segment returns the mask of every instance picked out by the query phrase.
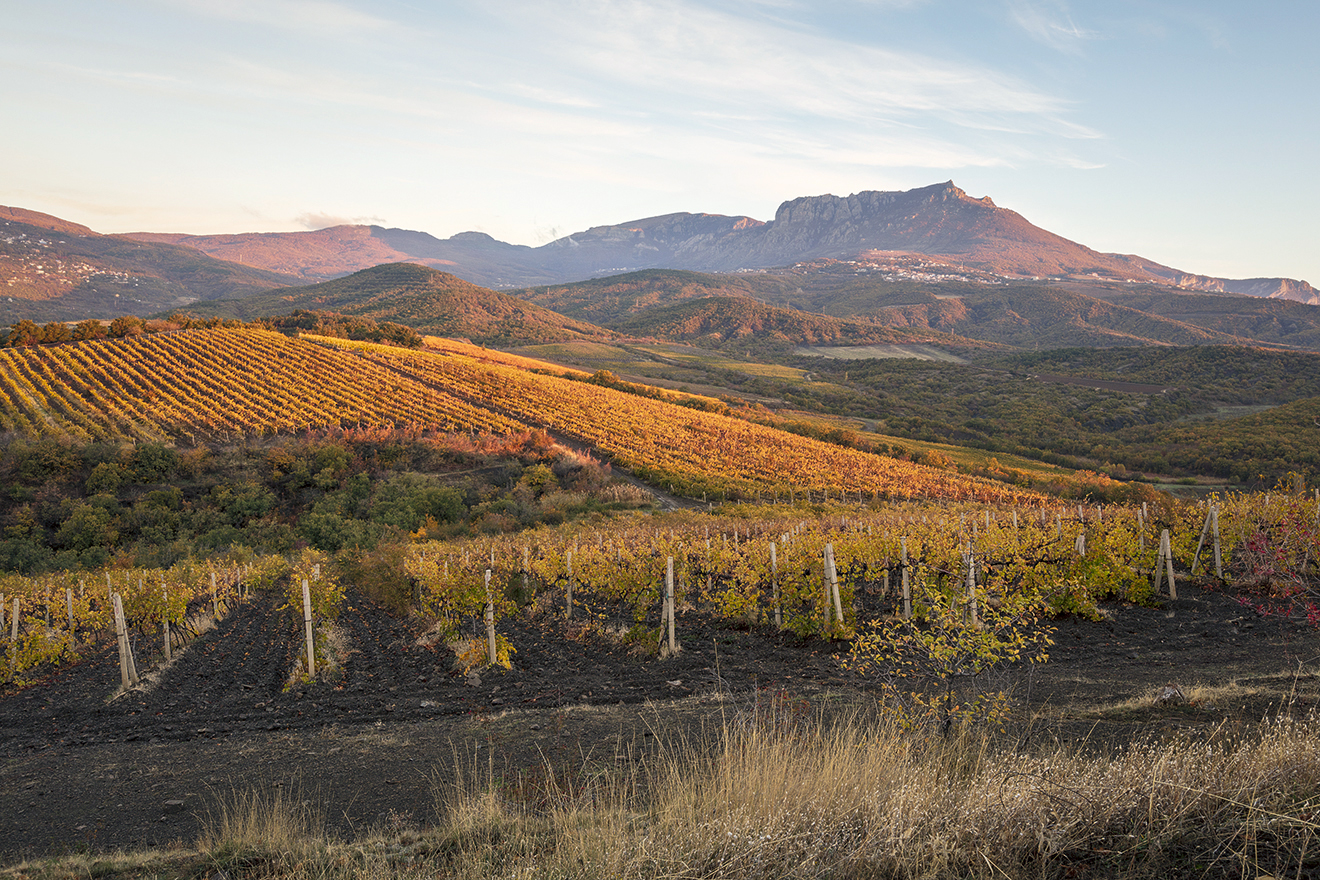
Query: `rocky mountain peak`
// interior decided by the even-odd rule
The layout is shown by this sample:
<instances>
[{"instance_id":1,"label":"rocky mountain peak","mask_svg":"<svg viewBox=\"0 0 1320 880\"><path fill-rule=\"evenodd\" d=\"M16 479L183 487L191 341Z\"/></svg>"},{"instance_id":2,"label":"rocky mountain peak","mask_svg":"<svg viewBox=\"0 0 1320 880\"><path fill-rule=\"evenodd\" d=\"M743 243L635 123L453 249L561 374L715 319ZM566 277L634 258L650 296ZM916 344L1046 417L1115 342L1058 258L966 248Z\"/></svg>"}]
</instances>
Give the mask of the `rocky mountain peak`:
<instances>
[{"instance_id":1,"label":"rocky mountain peak","mask_svg":"<svg viewBox=\"0 0 1320 880\"><path fill-rule=\"evenodd\" d=\"M780 226L849 223L866 223L877 219L892 220L895 213L910 209L917 212L924 206L938 206L955 207L959 204L995 209L995 205L989 197L974 199L951 181L905 191L863 191L844 197L828 195L802 197L783 202L776 213L774 223Z\"/></svg>"}]
</instances>

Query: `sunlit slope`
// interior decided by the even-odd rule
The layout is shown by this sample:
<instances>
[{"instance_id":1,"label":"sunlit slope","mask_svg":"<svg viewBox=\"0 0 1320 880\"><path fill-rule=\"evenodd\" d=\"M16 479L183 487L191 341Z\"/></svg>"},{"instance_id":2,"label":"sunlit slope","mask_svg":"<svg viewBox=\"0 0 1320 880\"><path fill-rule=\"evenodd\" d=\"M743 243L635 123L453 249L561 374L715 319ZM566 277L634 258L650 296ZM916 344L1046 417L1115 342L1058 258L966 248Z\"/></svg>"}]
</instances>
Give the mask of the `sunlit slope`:
<instances>
[{"instance_id":1,"label":"sunlit slope","mask_svg":"<svg viewBox=\"0 0 1320 880\"><path fill-rule=\"evenodd\" d=\"M526 371L492 359L480 348L449 343L446 351L413 351L359 343L342 343L363 358L425 384L492 407L515 419L558 432L590 445L649 481L687 495L756 497L760 493L811 492L839 497L839 491L893 497L915 497L1010 502L1037 497L994 481L971 478L920 465L840 447L728 416L620 392L609 388Z\"/></svg>"},{"instance_id":2,"label":"sunlit slope","mask_svg":"<svg viewBox=\"0 0 1320 880\"><path fill-rule=\"evenodd\" d=\"M446 342L442 350L417 351L343 341L298 339L251 328L224 328L0 351L0 431L37 437L52 436L82 441L128 439L232 440L330 427L421 427L448 431L505 433L543 426L588 445L654 483L691 497L793 497L850 494L1010 502L1029 496L1006 485L840 447L698 408L711 402L674 393L691 407L539 372L540 362L500 355L475 346Z\"/></svg>"},{"instance_id":3,"label":"sunlit slope","mask_svg":"<svg viewBox=\"0 0 1320 880\"><path fill-rule=\"evenodd\" d=\"M424 426L443 430L504 432L525 429L514 421L417 382L352 353L261 330L241 329L190 330L130 338L0 350L0 430L34 436L59 436L78 440L157 439L225 440L327 427Z\"/></svg>"}]
</instances>

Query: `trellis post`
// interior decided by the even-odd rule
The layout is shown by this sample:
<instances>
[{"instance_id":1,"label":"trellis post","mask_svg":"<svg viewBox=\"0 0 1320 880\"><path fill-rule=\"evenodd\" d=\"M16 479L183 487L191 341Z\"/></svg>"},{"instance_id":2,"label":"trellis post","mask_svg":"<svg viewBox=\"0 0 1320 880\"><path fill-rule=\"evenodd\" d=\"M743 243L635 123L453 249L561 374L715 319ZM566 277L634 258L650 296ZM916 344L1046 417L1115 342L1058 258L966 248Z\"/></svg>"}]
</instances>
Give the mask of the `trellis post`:
<instances>
[{"instance_id":1,"label":"trellis post","mask_svg":"<svg viewBox=\"0 0 1320 880\"><path fill-rule=\"evenodd\" d=\"M573 608L573 591L574 585L573 562L574 550L569 550L566 556L567 583L566 594L566 620L571 620Z\"/></svg>"},{"instance_id":2,"label":"trellis post","mask_svg":"<svg viewBox=\"0 0 1320 880\"><path fill-rule=\"evenodd\" d=\"M302 581L302 591L308 670L309 679L314 679L316 674L314 640L314 636L311 601L308 581L305 577Z\"/></svg>"},{"instance_id":3,"label":"trellis post","mask_svg":"<svg viewBox=\"0 0 1320 880\"><path fill-rule=\"evenodd\" d=\"M909 561L906 537L901 537L901 582L903 606L903 619L910 619L912 615L911 602L911 590L909 570Z\"/></svg>"},{"instance_id":4,"label":"trellis post","mask_svg":"<svg viewBox=\"0 0 1320 880\"><path fill-rule=\"evenodd\" d=\"M494 623L494 605L490 585L492 570L487 568L484 576L487 599L485 610L485 620L489 663L494 666L497 662L497 647Z\"/></svg>"}]
</instances>

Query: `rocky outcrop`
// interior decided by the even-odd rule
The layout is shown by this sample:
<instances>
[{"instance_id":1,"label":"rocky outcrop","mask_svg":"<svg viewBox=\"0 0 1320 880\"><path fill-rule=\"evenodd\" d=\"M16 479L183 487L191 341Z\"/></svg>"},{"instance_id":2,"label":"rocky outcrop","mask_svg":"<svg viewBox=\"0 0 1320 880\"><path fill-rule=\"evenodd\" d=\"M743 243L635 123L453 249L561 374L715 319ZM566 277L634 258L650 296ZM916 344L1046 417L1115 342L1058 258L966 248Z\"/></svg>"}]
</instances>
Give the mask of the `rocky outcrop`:
<instances>
[{"instance_id":1,"label":"rocky outcrop","mask_svg":"<svg viewBox=\"0 0 1320 880\"><path fill-rule=\"evenodd\" d=\"M1293 301L1320 306L1320 293L1307 282L1286 278L1229 279L1187 274L1177 274L1173 280L1176 285L1187 289Z\"/></svg>"}]
</instances>

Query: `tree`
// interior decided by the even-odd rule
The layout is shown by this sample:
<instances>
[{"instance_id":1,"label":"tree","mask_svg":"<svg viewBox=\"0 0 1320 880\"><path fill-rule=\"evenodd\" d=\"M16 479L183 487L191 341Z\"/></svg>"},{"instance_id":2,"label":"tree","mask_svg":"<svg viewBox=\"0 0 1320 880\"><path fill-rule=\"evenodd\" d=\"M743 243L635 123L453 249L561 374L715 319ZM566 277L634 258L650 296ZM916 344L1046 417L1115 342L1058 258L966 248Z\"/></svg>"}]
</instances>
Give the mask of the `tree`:
<instances>
[{"instance_id":1,"label":"tree","mask_svg":"<svg viewBox=\"0 0 1320 880\"><path fill-rule=\"evenodd\" d=\"M6 345L13 347L35 345L40 343L42 335L42 330L36 323L30 320L24 319L13 324L6 338Z\"/></svg>"},{"instance_id":2,"label":"tree","mask_svg":"<svg viewBox=\"0 0 1320 880\"><path fill-rule=\"evenodd\" d=\"M40 342L44 344L50 344L70 341L72 338L72 332L66 323L58 321L53 321L46 324L42 329Z\"/></svg>"},{"instance_id":3,"label":"tree","mask_svg":"<svg viewBox=\"0 0 1320 880\"><path fill-rule=\"evenodd\" d=\"M116 318L112 321L109 328L109 337L114 338L123 338L142 334L146 332L145 322L141 318L131 315L127 315Z\"/></svg>"},{"instance_id":4,"label":"tree","mask_svg":"<svg viewBox=\"0 0 1320 880\"><path fill-rule=\"evenodd\" d=\"M984 686L985 677L1020 661L1045 662L1054 629L1039 620L1045 606L1034 591L1006 596L997 605L983 604L978 621L969 622L959 598L937 590L918 590L925 593L922 603L924 613L910 618L891 618L871 624L869 630L854 640L844 668L879 677L888 699L887 707L904 727L911 729L933 723L945 735L956 721L999 721L1009 708L1009 694L1002 687Z\"/></svg>"},{"instance_id":5,"label":"tree","mask_svg":"<svg viewBox=\"0 0 1320 880\"><path fill-rule=\"evenodd\" d=\"M105 324L98 320L90 319L79 322L73 329L72 334L73 341L82 341L105 338L107 331Z\"/></svg>"}]
</instances>

